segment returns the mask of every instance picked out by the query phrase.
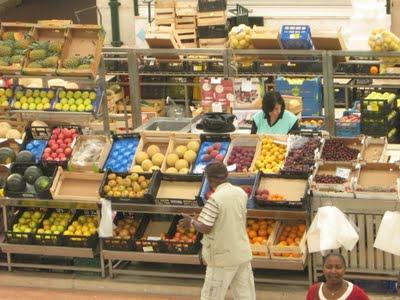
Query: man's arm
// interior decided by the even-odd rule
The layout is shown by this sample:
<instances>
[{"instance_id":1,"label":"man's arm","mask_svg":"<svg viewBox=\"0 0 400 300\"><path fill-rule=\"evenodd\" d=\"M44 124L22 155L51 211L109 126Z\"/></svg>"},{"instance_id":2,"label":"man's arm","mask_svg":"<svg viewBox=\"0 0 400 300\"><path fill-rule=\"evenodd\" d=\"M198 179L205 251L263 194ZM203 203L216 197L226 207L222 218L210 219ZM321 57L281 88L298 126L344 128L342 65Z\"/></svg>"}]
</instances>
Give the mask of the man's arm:
<instances>
[{"instance_id":1,"label":"man's arm","mask_svg":"<svg viewBox=\"0 0 400 300\"><path fill-rule=\"evenodd\" d=\"M219 211L218 206L214 199L210 198L205 205L202 210L199 216L195 218L185 214L183 214L183 219L179 223L186 228L189 228L191 225L194 226L197 231L206 234L210 233L218 216Z\"/></svg>"},{"instance_id":2,"label":"man's arm","mask_svg":"<svg viewBox=\"0 0 400 300\"><path fill-rule=\"evenodd\" d=\"M183 214L183 218L180 221L180 225L181 225L185 228L190 228L191 224L198 232L205 234L206 234L210 233L213 227L214 226L209 226L204 224L196 219L196 218L189 215Z\"/></svg>"}]
</instances>

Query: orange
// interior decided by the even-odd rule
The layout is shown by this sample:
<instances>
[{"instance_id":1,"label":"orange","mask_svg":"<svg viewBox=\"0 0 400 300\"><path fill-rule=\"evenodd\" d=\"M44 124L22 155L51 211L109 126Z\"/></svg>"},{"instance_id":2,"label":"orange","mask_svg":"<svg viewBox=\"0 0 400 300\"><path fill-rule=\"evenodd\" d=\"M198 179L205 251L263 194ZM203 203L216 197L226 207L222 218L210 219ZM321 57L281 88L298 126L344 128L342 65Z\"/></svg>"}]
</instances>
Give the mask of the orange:
<instances>
[{"instance_id":1,"label":"orange","mask_svg":"<svg viewBox=\"0 0 400 300\"><path fill-rule=\"evenodd\" d=\"M300 238L295 238L295 240L293 240L297 243L300 243Z\"/></svg>"},{"instance_id":2,"label":"orange","mask_svg":"<svg viewBox=\"0 0 400 300\"><path fill-rule=\"evenodd\" d=\"M286 241L282 241L277 245L282 246L287 246L287 242Z\"/></svg>"},{"instance_id":3,"label":"orange","mask_svg":"<svg viewBox=\"0 0 400 300\"><path fill-rule=\"evenodd\" d=\"M269 235L273 232L273 228L272 227L268 227L267 230L268 235Z\"/></svg>"},{"instance_id":4,"label":"orange","mask_svg":"<svg viewBox=\"0 0 400 300\"><path fill-rule=\"evenodd\" d=\"M284 227L284 231L286 232L290 232L292 228L292 227L288 225Z\"/></svg>"},{"instance_id":5,"label":"orange","mask_svg":"<svg viewBox=\"0 0 400 300\"><path fill-rule=\"evenodd\" d=\"M251 226L252 230L257 231L259 228L259 224L257 223L253 223Z\"/></svg>"},{"instance_id":6,"label":"orange","mask_svg":"<svg viewBox=\"0 0 400 300\"><path fill-rule=\"evenodd\" d=\"M262 237L257 237L255 238L257 241L257 243L261 244L263 242L264 238Z\"/></svg>"},{"instance_id":7,"label":"orange","mask_svg":"<svg viewBox=\"0 0 400 300\"><path fill-rule=\"evenodd\" d=\"M267 234L267 230L263 229L261 229L258 231L258 235L262 237L265 237Z\"/></svg>"},{"instance_id":8,"label":"orange","mask_svg":"<svg viewBox=\"0 0 400 300\"><path fill-rule=\"evenodd\" d=\"M297 235L298 238L301 238L302 237L304 233L300 232L298 232Z\"/></svg>"},{"instance_id":9,"label":"orange","mask_svg":"<svg viewBox=\"0 0 400 300\"><path fill-rule=\"evenodd\" d=\"M290 235L289 233L289 238L293 240L297 237L296 234L292 233Z\"/></svg>"},{"instance_id":10,"label":"orange","mask_svg":"<svg viewBox=\"0 0 400 300\"><path fill-rule=\"evenodd\" d=\"M305 225L304 224L300 224L299 226L298 224L298 230L303 233L305 232Z\"/></svg>"},{"instance_id":11,"label":"orange","mask_svg":"<svg viewBox=\"0 0 400 300\"><path fill-rule=\"evenodd\" d=\"M267 224L269 223L265 220L261 220L259 223L260 227L263 226L269 225Z\"/></svg>"},{"instance_id":12,"label":"orange","mask_svg":"<svg viewBox=\"0 0 400 300\"><path fill-rule=\"evenodd\" d=\"M253 230L250 230L248 233L249 237L252 238L256 237L257 236L257 232Z\"/></svg>"},{"instance_id":13,"label":"orange","mask_svg":"<svg viewBox=\"0 0 400 300\"><path fill-rule=\"evenodd\" d=\"M295 258L301 258L302 255L299 253L294 253L291 255Z\"/></svg>"},{"instance_id":14,"label":"orange","mask_svg":"<svg viewBox=\"0 0 400 300\"><path fill-rule=\"evenodd\" d=\"M279 238L279 242L287 241L286 240L286 236L280 236Z\"/></svg>"},{"instance_id":15,"label":"orange","mask_svg":"<svg viewBox=\"0 0 400 300\"><path fill-rule=\"evenodd\" d=\"M290 253L283 253L282 256L285 257L290 257Z\"/></svg>"},{"instance_id":16,"label":"orange","mask_svg":"<svg viewBox=\"0 0 400 300\"><path fill-rule=\"evenodd\" d=\"M293 239L289 237L289 238L286 239L286 243L289 245L295 242L294 241Z\"/></svg>"},{"instance_id":17,"label":"orange","mask_svg":"<svg viewBox=\"0 0 400 300\"><path fill-rule=\"evenodd\" d=\"M370 73L374 75L378 74L379 70L377 66L371 66L370 69Z\"/></svg>"},{"instance_id":18,"label":"orange","mask_svg":"<svg viewBox=\"0 0 400 300\"><path fill-rule=\"evenodd\" d=\"M281 256L283 254L279 253L273 253L274 256Z\"/></svg>"}]
</instances>

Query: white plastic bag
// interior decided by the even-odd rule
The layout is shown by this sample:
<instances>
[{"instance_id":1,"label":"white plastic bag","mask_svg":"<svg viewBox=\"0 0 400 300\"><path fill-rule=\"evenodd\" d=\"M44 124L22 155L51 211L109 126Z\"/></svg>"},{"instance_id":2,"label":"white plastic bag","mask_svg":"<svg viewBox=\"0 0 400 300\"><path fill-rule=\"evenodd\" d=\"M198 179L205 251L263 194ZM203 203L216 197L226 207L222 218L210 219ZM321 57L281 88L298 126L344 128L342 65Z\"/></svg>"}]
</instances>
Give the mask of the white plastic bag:
<instances>
[{"instance_id":1,"label":"white plastic bag","mask_svg":"<svg viewBox=\"0 0 400 300\"><path fill-rule=\"evenodd\" d=\"M101 218L99 227L98 232L99 232L99 236L105 238L114 236L113 235L113 213L111 207L111 201L102 198L101 200L102 204Z\"/></svg>"},{"instance_id":2,"label":"white plastic bag","mask_svg":"<svg viewBox=\"0 0 400 300\"><path fill-rule=\"evenodd\" d=\"M308 248L310 253L317 252L323 252L329 250L337 249L343 247L349 251L353 249L359 238L355 225L347 219L346 215L341 212L338 208L331 206L326 206L318 209L318 211L307 233L307 240Z\"/></svg>"},{"instance_id":3,"label":"white plastic bag","mask_svg":"<svg viewBox=\"0 0 400 300\"><path fill-rule=\"evenodd\" d=\"M388 252L395 255L400 255L400 240L399 236L400 228L400 212L394 211L396 212L388 211L384 214L374 243L374 247L383 251Z\"/></svg>"}]
</instances>

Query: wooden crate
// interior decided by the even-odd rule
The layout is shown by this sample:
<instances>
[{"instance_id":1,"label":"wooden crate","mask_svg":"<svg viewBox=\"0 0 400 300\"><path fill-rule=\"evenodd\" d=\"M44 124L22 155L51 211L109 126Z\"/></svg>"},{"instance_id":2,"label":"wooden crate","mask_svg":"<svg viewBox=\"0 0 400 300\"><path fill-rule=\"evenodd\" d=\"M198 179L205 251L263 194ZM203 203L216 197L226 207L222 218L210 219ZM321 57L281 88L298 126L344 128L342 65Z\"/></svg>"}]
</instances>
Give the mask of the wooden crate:
<instances>
[{"instance_id":1,"label":"wooden crate","mask_svg":"<svg viewBox=\"0 0 400 300\"><path fill-rule=\"evenodd\" d=\"M156 8L155 13L155 20L156 26L168 26L175 23L175 9L173 8Z\"/></svg>"},{"instance_id":2,"label":"wooden crate","mask_svg":"<svg viewBox=\"0 0 400 300\"><path fill-rule=\"evenodd\" d=\"M170 141L168 148L166 152L166 157L170 154L174 152L175 148L180 145L184 145L186 146L188 142L193 141L197 141L200 146L201 142L199 135L193 134L182 133L182 134L177 133L172 135ZM166 158L162 164L161 171L164 172L168 169L168 164L167 166ZM192 163L189 167L190 171L192 167Z\"/></svg>"},{"instance_id":3,"label":"wooden crate","mask_svg":"<svg viewBox=\"0 0 400 300\"><path fill-rule=\"evenodd\" d=\"M57 28L44 25L38 25L33 28L32 36L34 41L60 41L65 43L65 38L67 31L67 27L61 27ZM28 68L28 64L30 63L28 56L25 60L22 72L29 75L56 75L56 68ZM27 54L29 56L29 50Z\"/></svg>"},{"instance_id":4,"label":"wooden crate","mask_svg":"<svg viewBox=\"0 0 400 300\"><path fill-rule=\"evenodd\" d=\"M196 30L194 29L177 29L176 31L177 37L178 35L179 42L182 48L197 48L197 41Z\"/></svg>"},{"instance_id":5,"label":"wooden crate","mask_svg":"<svg viewBox=\"0 0 400 300\"><path fill-rule=\"evenodd\" d=\"M224 25L226 24L227 18L226 11L216 11L214 12L199 12L197 15L197 25L200 26Z\"/></svg>"},{"instance_id":6,"label":"wooden crate","mask_svg":"<svg viewBox=\"0 0 400 300\"><path fill-rule=\"evenodd\" d=\"M149 27L146 33L146 40L150 48L178 48L180 47L178 38L177 37L176 33L173 27L169 26L161 26L157 27ZM173 59L174 57L170 58Z\"/></svg>"},{"instance_id":7,"label":"wooden crate","mask_svg":"<svg viewBox=\"0 0 400 300\"><path fill-rule=\"evenodd\" d=\"M170 8L174 8L175 6L175 1L173 0L155 0L154 8L155 7L157 9Z\"/></svg>"},{"instance_id":8,"label":"wooden crate","mask_svg":"<svg viewBox=\"0 0 400 300\"><path fill-rule=\"evenodd\" d=\"M69 26L73 24L73 22L74 21L70 20L52 19L50 20L38 20L37 24L40 26L55 27L65 27Z\"/></svg>"},{"instance_id":9,"label":"wooden crate","mask_svg":"<svg viewBox=\"0 0 400 300\"><path fill-rule=\"evenodd\" d=\"M90 202L97 202L100 200L99 191L103 178L103 174L97 173L89 173L69 172L62 169L62 167L58 167L58 168L55 178L54 176L53 184L50 191L54 200L55 199L74 200Z\"/></svg>"},{"instance_id":10,"label":"wooden crate","mask_svg":"<svg viewBox=\"0 0 400 300\"><path fill-rule=\"evenodd\" d=\"M59 68L57 70L57 75L68 76L77 76L90 77L94 78L97 74L101 58L101 53L105 36L100 26L96 25L71 25L68 29L66 39L60 58ZM64 60L68 58L77 56L82 57L88 56L89 55L93 55L93 60L90 69L67 69L63 67Z\"/></svg>"},{"instance_id":11,"label":"wooden crate","mask_svg":"<svg viewBox=\"0 0 400 300\"><path fill-rule=\"evenodd\" d=\"M225 48L226 44L226 38L219 38L215 39L200 39L198 40L199 44L199 48Z\"/></svg>"},{"instance_id":12,"label":"wooden crate","mask_svg":"<svg viewBox=\"0 0 400 300\"><path fill-rule=\"evenodd\" d=\"M171 133L169 132L146 131L141 133L141 139L137 147L137 149L134 157L132 162L131 169L136 165L136 157L138 152L143 151L147 152L146 151L149 146L154 144L158 146L160 149L161 153L165 156L168 148L170 140L170 137ZM161 165L161 167L165 160L164 156L164 160Z\"/></svg>"},{"instance_id":13,"label":"wooden crate","mask_svg":"<svg viewBox=\"0 0 400 300\"><path fill-rule=\"evenodd\" d=\"M197 14L197 0L175 0L175 10L176 16L182 17L185 16L196 16Z\"/></svg>"},{"instance_id":14,"label":"wooden crate","mask_svg":"<svg viewBox=\"0 0 400 300\"><path fill-rule=\"evenodd\" d=\"M196 30L197 26L196 19L196 17L192 16L187 16L183 17L176 17L175 22L175 27L177 30L180 29L189 29Z\"/></svg>"},{"instance_id":15,"label":"wooden crate","mask_svg":"<svg viewBox=\"0 0 400 300\"><path fill-rule=\"evenodd\" d=\"M276 233L280 226L280 221L275 221L272 232L269 236L267 240L266 244L258 245L254 244L250 244L251 249L253 254L253 256L266 259L270 259L271 258L270 253L268 247L273 244L276 234Z\"/></svg>"}]
</instances>

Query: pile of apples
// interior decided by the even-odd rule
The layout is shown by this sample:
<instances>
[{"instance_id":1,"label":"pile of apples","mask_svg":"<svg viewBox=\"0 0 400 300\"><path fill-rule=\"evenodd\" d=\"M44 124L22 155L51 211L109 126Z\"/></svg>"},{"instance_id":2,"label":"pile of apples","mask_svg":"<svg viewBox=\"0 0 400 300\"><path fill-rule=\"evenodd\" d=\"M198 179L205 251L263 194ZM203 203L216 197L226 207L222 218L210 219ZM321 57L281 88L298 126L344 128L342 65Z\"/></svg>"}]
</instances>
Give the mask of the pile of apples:
<instances>
[{"instance_id":1,"label":"pile of apples","mask_svg":"<svg viewBox=\"0 0 400 300\"><path fill-rule=\"evenodd\" d=\"M350 114L352 115L348 115L342 116L339 120L339 122L344 122L355 123L360 122L360 115L354 114Z\"/></svg>"},{"instance_id":2,"label":"pile of apples","mask_svg":"<svg viewBox=\"0 0 400 300\"><path fill-rule=\"evenodd\" d=\"M249 169L252 163L255 153L255 149L251 147L246 147L234 146L228 159L227 164L230 165L236 164L236 171L241 172L247 172Z\"/></svg>"},{"instance_id":3,"label":"pile of apples","mask_svg":"<svg viewBox=\"0 0 400 300\"><path fill-rule=\"evenodd\" d=\"M256 198L260 200L271 201L285 201L286 199L283 195L275 193L270 193L268 189L260 189L256 191Z\"/></svg>"},{"instance_id":4,"label":"pile of apples","mask_svg":"<svg viewBox=\"0 0 400 300\"><path fill-rule=\"evenodd\" d=\"M222 162L224 159L224 155L220 154L220 151L222 147L222 144L220 143L216 143L212 146L209 146L206 150L206 154L203 155L202 159L205 163L206 162L213 160L216 160Z\"/></svg>"},{"instance_id":5,"label":"pile of apples","mask_svg":"<svg viewBox=\"0 0 400 300\"><path fill-rule=\"evenodd\" d=\"M44 151L42 159L45 161L54 161L59 162L67 161L71 155L72 151L72 145L78 134L77 130L74 128L69 129L67 128L54 128L51 137Z\"/></svg>"},{"instance_id":6,"label":"pile of apples","mask_svg":"<svg viewBox=\"0 0 400 300\"><path fill-rule=\"evenodd\" d=\"M272 220L260 219L248 219L246 228L250 243L255 246L266 245L269 237L273 232L276 221ZM262 256L266 256L268 251L262 252L257 252L253 251L253 255Z\"/></svg>"}]
</instances>

